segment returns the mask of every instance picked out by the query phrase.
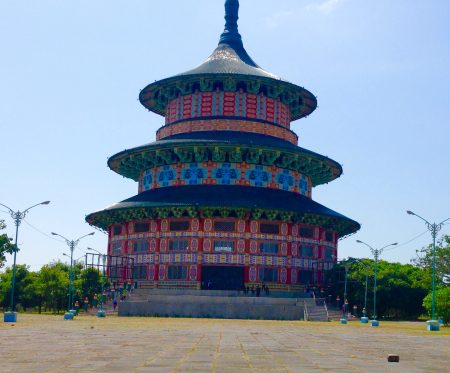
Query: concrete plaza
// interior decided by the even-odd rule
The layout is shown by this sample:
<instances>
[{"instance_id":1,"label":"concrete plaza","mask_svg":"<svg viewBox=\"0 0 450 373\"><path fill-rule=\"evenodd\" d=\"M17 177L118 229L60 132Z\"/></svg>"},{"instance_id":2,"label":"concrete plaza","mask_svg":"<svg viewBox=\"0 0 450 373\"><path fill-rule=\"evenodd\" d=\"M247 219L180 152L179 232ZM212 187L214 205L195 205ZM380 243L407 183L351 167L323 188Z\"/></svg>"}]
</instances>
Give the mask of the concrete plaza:
<instances>
[{"instance_id":1,"label":"concrete plaza","mask_svg":"<svg viewBox=\"0 0 450 373\"><path fill-rule=\"evenodd\" d=\"M379 329L355 322L344 325L334 322L329 323L293 321L278 321L160 318L145 318L108 316L105 320L91 316L78 316L74 321L64 321L62 316L19 315L16 324L0 323L0 372L341 372L450 372L450 328L442 328L440 332L426 332L424 323L381 323ZM399 354L400 363L387 363L388 354Z\"/></svg>"}]
</instances>

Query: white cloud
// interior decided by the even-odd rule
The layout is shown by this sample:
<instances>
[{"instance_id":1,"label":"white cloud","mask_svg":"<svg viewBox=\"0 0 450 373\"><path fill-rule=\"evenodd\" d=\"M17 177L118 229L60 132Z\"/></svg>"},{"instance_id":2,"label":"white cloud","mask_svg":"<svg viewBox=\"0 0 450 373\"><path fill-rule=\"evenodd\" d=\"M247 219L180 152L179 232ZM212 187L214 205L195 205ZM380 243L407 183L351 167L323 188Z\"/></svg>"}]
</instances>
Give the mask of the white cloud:
<instances>
[{"instance_id":1,"label":"white cloud","mask_svg":"<svg viewBox=\"0 0 450 373\"><path fill-rule=\"evenodd\" d=\"M323 1L317 1L314 3L309 4L305 9L318 11L325 14L330 14L333 12L342 4L343 0L327 0Z\"/></svg>"}]
</instances>

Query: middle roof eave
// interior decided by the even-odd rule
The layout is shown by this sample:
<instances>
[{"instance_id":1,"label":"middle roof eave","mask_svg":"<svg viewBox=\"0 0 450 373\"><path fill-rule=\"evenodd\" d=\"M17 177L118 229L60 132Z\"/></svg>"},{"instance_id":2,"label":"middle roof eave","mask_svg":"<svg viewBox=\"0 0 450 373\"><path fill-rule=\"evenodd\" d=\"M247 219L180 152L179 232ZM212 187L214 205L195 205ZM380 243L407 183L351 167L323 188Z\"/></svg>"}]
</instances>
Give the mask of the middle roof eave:
<instances>
[{"instance_id":1,"label":"middle roof eave","mask_svg":"<svg viewBox=\"0 0 450 373\"><path fill-rule=\"evenodd\" d=\"M119 169L125 160L138 156L139 157L148 152L165 149L169 150L177 147L196 146L244 146L264 148L273 151L280 151L286 154L298 154L324 165L331 170L332 177L326 178L328 179L312 184L317 185L333 180L342 174L342 168L340 164L330 158L297 146L287 141L274 137L260 134L229 131L201 131L175 135L144 145L130 149L125 150L116 154L109 158L108 162L108 166L114 171L121 174Z\"/></svg>"}]
</instances>

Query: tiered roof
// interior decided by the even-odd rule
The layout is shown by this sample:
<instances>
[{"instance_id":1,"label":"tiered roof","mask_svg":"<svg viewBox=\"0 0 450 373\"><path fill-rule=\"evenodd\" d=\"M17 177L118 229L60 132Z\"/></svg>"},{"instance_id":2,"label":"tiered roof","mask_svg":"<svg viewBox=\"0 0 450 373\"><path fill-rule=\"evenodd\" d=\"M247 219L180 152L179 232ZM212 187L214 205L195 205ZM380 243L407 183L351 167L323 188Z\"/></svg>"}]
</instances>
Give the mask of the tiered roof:
<instances>
[{"instance_id":1,"label":"tiered roof","mask_svg":"<svg viewBox=\"0 0 450 373\"><path fill-rule=\"evenodd\" d=\"M282 170L289 170L308 176L312 186L330 182L342 174L342 167L331 159L297 146L297 136L289 129L289 122L302 118L314 111L317 105L315 96L304 88L288 82L264 70L255 63L245 50L237 27L239 0L225 0L226 25L218 46L207 60L199 66L184 73L150 84L143 89L139 96L140 102L148 109L163 116L167 116L169 105L176 106L180 117L162 127L158 132L159 141L120 152L109 159L108 166L117 173L137 181L146 170L179 163L204 162L230 162L269 166ZM111 224L137 219L190 216L234 216L240 218L279 220L318 225L336 230L341 237L354 232L360 228L358 223L317 203L305 196L289 191L233 185L178 185L145 191L101 211L88 215L86 221L105 230ZM209 117L202 116L199 123L198 111L203 102L198 98L199 92L210 93L209 100L214 92L218 94L240 92L241 96L234 97L235 103L242 99L242 92L274 103L289 113L288 123L247 116L240 103L235 110L239 110L240 117L227 116L221 112ZM186 110L178 101L189 96L188 117L182 117ZM217 122L225 128L230 121L238 125L230 129L212 128ZM164 131L172 126L178 126L175 131ZM270 129L265 132L259 129L264 126ZM196 121L197 127L188 126ZM202 123L208 122L208 129Z\"/></svg>"}]
</instances>

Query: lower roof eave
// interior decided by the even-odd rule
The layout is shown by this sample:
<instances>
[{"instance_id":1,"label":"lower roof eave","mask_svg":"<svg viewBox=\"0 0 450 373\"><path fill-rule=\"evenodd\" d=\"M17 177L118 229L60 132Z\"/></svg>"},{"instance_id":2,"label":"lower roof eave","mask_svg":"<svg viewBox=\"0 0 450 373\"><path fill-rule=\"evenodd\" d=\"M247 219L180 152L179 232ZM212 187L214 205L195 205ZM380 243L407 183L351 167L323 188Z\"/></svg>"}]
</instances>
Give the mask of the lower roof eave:
<instances>
[{"instance_id":1,"label":"lower roof eave","mask_svg":"<svg viewBox=\"0 0 450 373\"><path fill-rule=\"evenodd\" d=\"M145 192L113 205L105 209L88 215L85 220L90 224L105 230L112 224L126 221L153 218L178 217L186 216L195 217L204 217L217 216L288 221L321 226L337 231L340 237L354 233L360 229L360 224L298 193L263 188L223 185L192 185L189 186L166 187Z\"/></svg>"}]
</instances>

